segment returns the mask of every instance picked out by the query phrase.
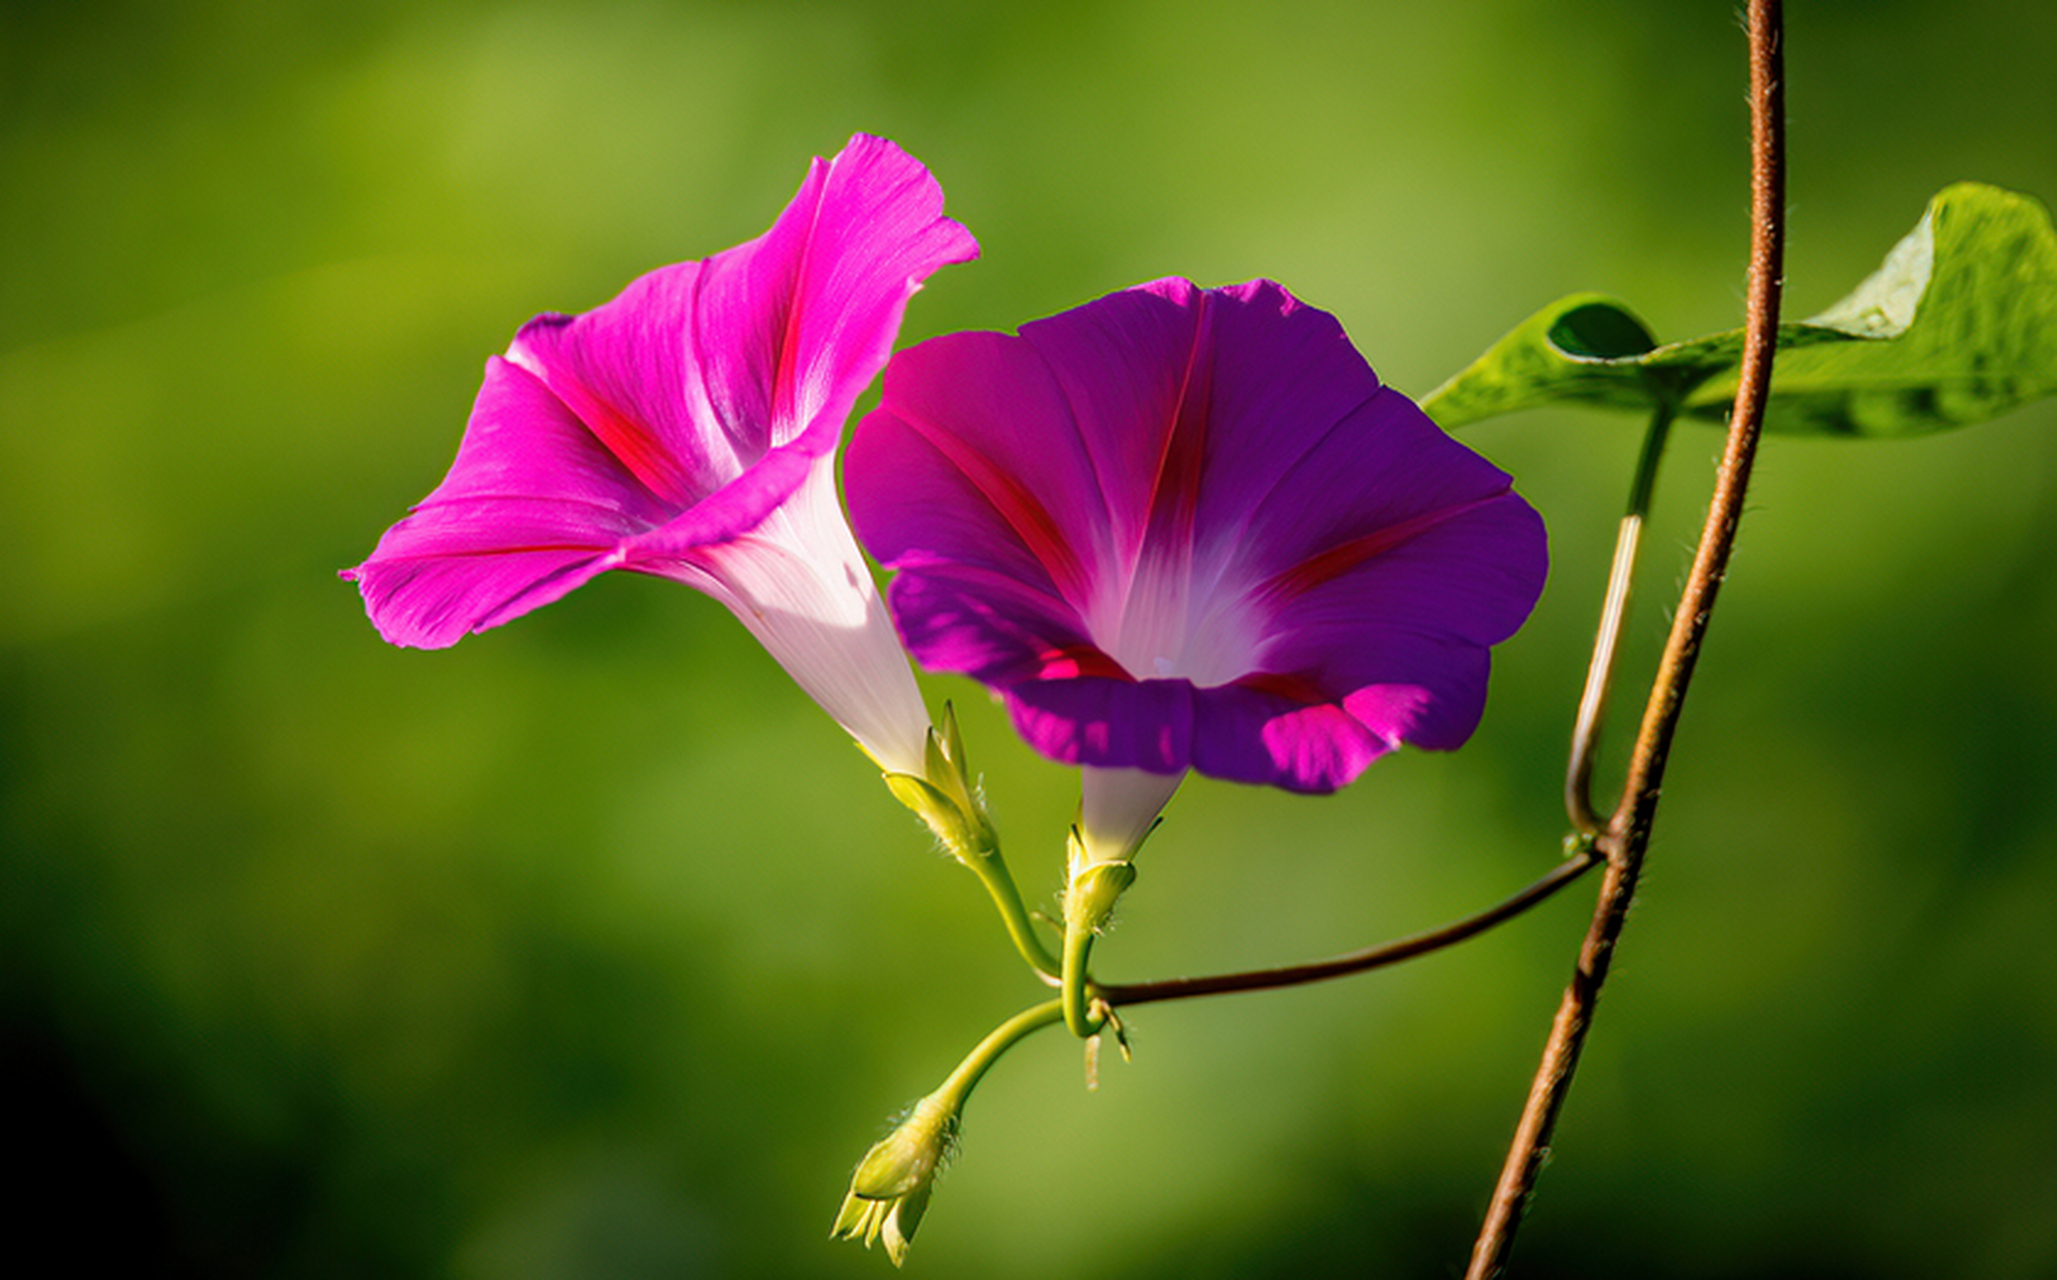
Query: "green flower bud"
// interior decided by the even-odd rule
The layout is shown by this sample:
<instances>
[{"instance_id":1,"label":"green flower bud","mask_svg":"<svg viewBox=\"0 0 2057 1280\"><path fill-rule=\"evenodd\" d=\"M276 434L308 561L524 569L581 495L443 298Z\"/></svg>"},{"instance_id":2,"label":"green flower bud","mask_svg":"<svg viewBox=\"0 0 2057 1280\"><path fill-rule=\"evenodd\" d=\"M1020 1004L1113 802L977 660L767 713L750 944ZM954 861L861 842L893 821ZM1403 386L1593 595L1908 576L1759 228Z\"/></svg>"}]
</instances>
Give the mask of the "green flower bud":
<instances>
[{"instance_id":1,"label":"green flower bud","mask_svg":"<svg viewBox=\"0 0 2057 1280\"><path fill-rule=\"evenodd\" d=\"M859 1165L832 1229L832 1239L863 1239L867 1247L882 1238L893 1265L901 1265L932 1194L935 1179L955 1148L964 1085L948 1085L918 1102L888 1136L872 1147Z\"/></svg>"}]
</instances>

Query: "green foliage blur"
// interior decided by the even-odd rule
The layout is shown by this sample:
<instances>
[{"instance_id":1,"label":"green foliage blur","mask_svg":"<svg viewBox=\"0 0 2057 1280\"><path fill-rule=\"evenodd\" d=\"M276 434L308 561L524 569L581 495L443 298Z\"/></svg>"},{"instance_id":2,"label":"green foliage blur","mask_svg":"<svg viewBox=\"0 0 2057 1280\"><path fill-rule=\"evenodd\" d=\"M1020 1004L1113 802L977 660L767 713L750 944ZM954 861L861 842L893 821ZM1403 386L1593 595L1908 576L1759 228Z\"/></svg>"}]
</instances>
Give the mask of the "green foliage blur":
<instances>
[{"instance_id":1,"label":"green foliage blur","mask_svg":"<svg viewBox=\"0 0 2057 1280\"><path fill-rule=\"evenodd\" d=\"M439 480L485 361L531 313L593 307L649 267L722 249L765 228L805 170L859 129L888 134L933 168L985 258L941 272L911 307L905 337L1017 323L1159 275L1226 283L1266 274L1337 314L1390 383L1424 393L1545 301L1584 288L1625 297L1667 338L1737 324L1747 235L1743 43L1728 1L1018 5L325 0L3 0L0 35L0 1063L9 1076L12 1250L134 1276L507 1279L883 1275L887 1262L827 1238L852 1163L992 1025L1038 997L972 878L937 857L855 752L718 606L672 584L614 574L539 613L439 654L388 649L336 574ZM1516 1262L1523 1277L2044 1277L2057 1265L2057 403L1906 443L1773 440L1678 745L1648 879ZM1133 1065L1106 1062L1095 1094L1061 1031L1026 1043L982 1087L908 1266L929 1277L1216 1277L1453 1274L1469 1246L1592 901L1588 886L1461 950L1332 986L1136 1010ZM1175 801L1097 962L1118 981L1293 960L1427 927L1511 893L1558 857L1562 755L1638 427L1615 416L1536 411L1466 429L1550 521L1553 581L1529 629L1500 650L1486 725L1460 755L1404 754L1326 801L1196 782ZM2057 200L2057 16L2040 0L1790 5L1791 315L1819 310L1862 279L1944 184L1970 177ZM1025 892L1049 902L1076 784L1023 749L974 685L927 681L958 706ZM1674 438L1612 755L1618 757L1704 502L1716 436L1694 426Z\"/></svg>"}]
</instances>

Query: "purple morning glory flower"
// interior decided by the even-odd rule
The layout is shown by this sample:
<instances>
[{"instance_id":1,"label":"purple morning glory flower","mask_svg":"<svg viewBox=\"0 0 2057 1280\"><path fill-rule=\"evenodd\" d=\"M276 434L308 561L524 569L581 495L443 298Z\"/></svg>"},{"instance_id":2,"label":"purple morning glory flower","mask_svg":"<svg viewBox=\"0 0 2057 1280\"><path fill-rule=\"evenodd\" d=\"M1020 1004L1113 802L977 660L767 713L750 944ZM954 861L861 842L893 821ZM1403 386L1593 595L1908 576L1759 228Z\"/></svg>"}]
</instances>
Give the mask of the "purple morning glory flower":
<instances>
[{"instance_id":1,"label":"purple morning glory flower","mask_svg":"<svg viewBox=\"0 0 2057 1280\"><path fill-rule=\"evenodd\" d=\"M888 770L920 772L929 718L835 495L834 458L853 402L885 364L909 298L937 267L977 256L972 235L942 214L943 193L925 168L889 141L858 134L834 160L815 160L797 194L764 236L703 260L664 267L634 281L615 299L581 316L541 315L520 329L505 357L492 357L456 459L442 484L383 537L369 560L342 576L359 584L372 620L385 639L404 646L439 648L545 605L609 568L673 578L706 592L731 609L806 690Z\"/></svg>"},{"instance_id":2,"label":"purple morning glory flower","mask_svg":"<svg viewBox=\"0 0 2057 1280\"><path fill-rule=\"evenodd\" d=\"M1134 844L1185 771L1305 792L1335 791L1400 744L1452 750L1472 734L1485 705L1490 647L1512 635L1536 603L1547 570L1543 523L1502 472L1443 432L1404 396L1382 385L1333 318L1265 280L1211 291L1168 279L1124 291L1007 334L965 333L935 339L896 355L886 374L882 404L857 427L844 470L853 517L867 547L896 575L888 599L905 641L923 666L972 675L1002 695L1020 732L1044 756L1087 767L1087 826L1107 828L1114 857Z\"/></svg>"}]
</instances>

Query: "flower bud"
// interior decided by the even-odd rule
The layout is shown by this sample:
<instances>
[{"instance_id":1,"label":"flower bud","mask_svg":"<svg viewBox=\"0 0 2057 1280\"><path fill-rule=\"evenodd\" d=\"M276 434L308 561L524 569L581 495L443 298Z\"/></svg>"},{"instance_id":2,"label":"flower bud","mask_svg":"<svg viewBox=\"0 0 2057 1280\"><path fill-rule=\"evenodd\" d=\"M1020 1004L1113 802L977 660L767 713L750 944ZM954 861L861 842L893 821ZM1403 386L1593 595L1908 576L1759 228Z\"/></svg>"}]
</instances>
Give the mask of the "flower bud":
<instances>
[{"instance_id":1,"label":"flower bud","mask_svg":"<svg viewBox=\"0 0 2057 1280\"><path fill-rule=\"evenodd\" d=\"M860 1163L832 1229L832 1239L863 1239L867 1247L882 1238L889 1257L896 1266L901 1265L931 1196L935 1179L955 1148L962 1091L948 1087L919 1101L887 1137L875 1144Z\"/></svg>"}]
</instances>

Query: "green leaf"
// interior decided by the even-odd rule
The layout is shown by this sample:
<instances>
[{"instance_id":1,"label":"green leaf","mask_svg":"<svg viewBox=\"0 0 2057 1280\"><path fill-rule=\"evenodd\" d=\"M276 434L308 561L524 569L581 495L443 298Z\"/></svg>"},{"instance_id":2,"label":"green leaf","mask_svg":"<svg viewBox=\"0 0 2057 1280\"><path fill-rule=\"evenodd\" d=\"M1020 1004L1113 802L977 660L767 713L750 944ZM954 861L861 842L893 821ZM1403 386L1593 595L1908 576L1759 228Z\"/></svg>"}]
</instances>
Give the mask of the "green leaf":
<instances>
[{"instance_id":1,"label":"green leaf","mask_svg":"<svg viewBox=\"0 0 2057 1280\"><path fill-rule=\"evenodd\" d=\"M1934 196L1921 222L1851 294L1813 318L1781 326L1766 428L1783 433L1902 437L1971 425L2057 391L2057 239L2047 211L2033 199L1989 186L1963 182ZM1667 403L1684 416L1722 422L1732 402L1743 345L1741 329L1661 346L1626 304L1600 295L1580 294L1558 300L1534 315L1422 402L1425 410L1446 428L1549 403L1573 403L1648 413Z\"/></svg>"}]
</instances>

